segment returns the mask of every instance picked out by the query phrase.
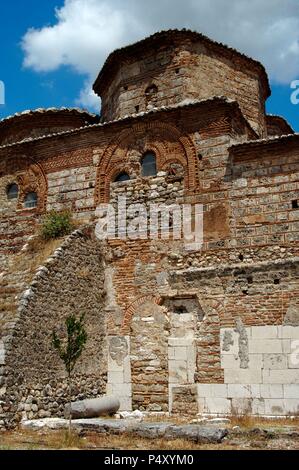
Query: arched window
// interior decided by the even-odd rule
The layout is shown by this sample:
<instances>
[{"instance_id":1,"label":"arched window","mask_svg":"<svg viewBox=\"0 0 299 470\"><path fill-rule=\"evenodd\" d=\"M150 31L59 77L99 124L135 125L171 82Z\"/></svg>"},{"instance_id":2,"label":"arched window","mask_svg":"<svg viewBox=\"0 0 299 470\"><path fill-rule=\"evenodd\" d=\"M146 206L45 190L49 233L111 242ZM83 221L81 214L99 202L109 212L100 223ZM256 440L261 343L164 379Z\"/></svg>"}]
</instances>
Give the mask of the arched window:
<instances>
[{"instance_id":1,"label":"arched window","mask_svg":"<svg viewBox=\"0 0 299 470\"><path fill-rule=\"evenodd\" d=\"M12 183L14 184L9 185L7 189L7 196L8 200L14 200L18 198L19 193L19 189L17 184L16 183Z\"/></svg>"},{"instance_id":2,"label":"arched window","mask_svg":"<svg viewBox=\"0 0 299 470\"><path fill-rule=\"evenodd\" d=\"M38 198L37 193L33 192L31 192L27 194L25 198L24 203L25 208L36 208L38 203Z\"/></svg>"},{"instance_id":3,"label":"arched window","mask_svg":"<svg viewBox=\"0 0 299 470\"><path fill-rule=\"evenodd\" d=\"M114 182L123 182L128 181L130 180L130 176L125 172L120 173L115 179Z\"/></svg>"},{"instance_id":4,"label":"arched window","mask_svg":"<svg viewBox=\"0 0 299 470\"><path fill-rule=\"evenodd\" d=\"M142 177L156 176L157 174L156 157L154 153L152 152L147 152L143 157L141 161L142 173Z\"/></svg>"}]
</instances>

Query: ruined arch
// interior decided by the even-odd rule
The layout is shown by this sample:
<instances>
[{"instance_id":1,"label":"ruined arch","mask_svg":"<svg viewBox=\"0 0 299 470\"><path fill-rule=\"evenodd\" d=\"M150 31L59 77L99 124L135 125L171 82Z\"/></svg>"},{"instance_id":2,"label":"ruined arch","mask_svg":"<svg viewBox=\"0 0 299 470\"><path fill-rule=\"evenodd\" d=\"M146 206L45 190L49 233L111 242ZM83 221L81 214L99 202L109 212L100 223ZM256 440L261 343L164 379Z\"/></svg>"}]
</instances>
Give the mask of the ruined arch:
<instances>
[{"instance_id":1,"label":"ruined arch","mask_svg":"<svg viewBox=\"0 0 299 470\"><path fill-rule=\"evenodd\" d=\"M134 315L139 307L147 302L151 301L157 305L158 306L162 305L161 304L161 298L159 297L154 297L151 295L145 295L138 298L133 302L129 305L125 312L125 313L122 326L122 334L126 335L130 335L131 329L130 331L131 323L132 319Z\"/></svg>"}]
</instances>

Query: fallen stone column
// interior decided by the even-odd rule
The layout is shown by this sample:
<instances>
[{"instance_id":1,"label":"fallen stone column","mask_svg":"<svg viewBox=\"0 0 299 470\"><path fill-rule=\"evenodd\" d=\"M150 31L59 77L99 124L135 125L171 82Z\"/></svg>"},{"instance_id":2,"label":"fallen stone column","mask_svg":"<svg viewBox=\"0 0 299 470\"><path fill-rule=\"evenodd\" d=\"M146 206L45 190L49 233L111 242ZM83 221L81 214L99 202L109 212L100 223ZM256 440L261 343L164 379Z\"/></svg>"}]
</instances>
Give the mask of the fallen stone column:
<instances>
[{"instance_id":1,"label":"fallen stone column","mask_svg":"<svg viewBox=\"0 0 299 470\"><path fill-rule=\"evenodd\" d=\"M99 398L93 399L88 399L81 401L71 403L71 416L73 419L90 418L95 418L101 416L113 415L119 410L120 406L120 402L117 398L111 397L103 397ZM66 419L69 417L70 409L69 403L65 408L64 414Z\"/></svg>"}]
</instances>

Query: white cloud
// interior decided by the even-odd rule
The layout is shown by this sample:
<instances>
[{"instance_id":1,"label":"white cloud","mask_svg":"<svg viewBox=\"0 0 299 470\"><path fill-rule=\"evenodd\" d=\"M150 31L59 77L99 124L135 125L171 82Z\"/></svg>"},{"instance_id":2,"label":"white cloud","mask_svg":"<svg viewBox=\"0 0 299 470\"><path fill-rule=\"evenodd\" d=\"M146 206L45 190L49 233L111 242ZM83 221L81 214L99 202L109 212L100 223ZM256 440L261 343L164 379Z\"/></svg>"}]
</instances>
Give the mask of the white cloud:
<instances>
[{"instance_id":1,"label":"white cloud","mask_svg":"<svg viewBox=\"0 0 299 470\"><path fill-rule=\"evenodd\" d=\"M162 29L187 27L201 32L216 40L223 42L263 62L272 80L281 83L289 83L299 75L299 0L240 0L154 0L150 2L139 0L65 0L64 6L56 11L56 24L38 29L30 29L23 38L22 45L25 54L24 65L38 72L46 72L53 71L64 65L72 67L75 71L88 76L77 102L89 107L98 108L98 101L90 92L90 85L96 76L108 54L113 50L133 42Z\"/></svg>"},{"instance_id":2,"label":"white cloud","mask_svg":"<svg viewBox=\"0 0 299 470\"><path fill-rule=\"evenodd\" d=\"M89 80L86 80L84 86L81 91L79 96L75 101L76 105L81 106L82 106L87 109L94 110L98 112L99 112L99 98L94 92L92 88L93 81Z\"/></svg>"}]
</instances>

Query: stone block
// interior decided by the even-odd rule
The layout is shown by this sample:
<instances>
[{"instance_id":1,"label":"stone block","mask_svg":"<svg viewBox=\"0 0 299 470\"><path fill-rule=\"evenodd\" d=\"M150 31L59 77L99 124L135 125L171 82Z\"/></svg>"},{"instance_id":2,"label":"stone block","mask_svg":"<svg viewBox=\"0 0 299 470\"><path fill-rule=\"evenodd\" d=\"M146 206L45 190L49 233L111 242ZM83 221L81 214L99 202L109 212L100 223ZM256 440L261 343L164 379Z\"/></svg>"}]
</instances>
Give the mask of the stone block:
<instances>
[{"instance_id":1,"label":"stone block","mask_svg":"<svg viewBox=\"0 0 299 470\"><path fill-rule=\"evenodd\" d=\"M256 369L262 369L263 367L263 355L261 354L249 354L249 359L248 368L253 370Z\"/></svg>"},{"instance_id":2,"label":"stone block","mask_svg":"<svg viewBox=\"0 0 299 470\"><path fill-rule=\"evenodd\" d=\"M251 385L234 384L230 384L226 387L228 387L228 398L251 398L252 396L252 392Z\"/></svg>"},{"instance_id":3,"label":"stone block","mask_svg":"<svg viewBox=\"0 0 299 470\"><path fill-rule=\"evenodd\" d=\"M240 359L238 355L232 355L226 354L228 355L221 355L221 367L224 369L240 369ZM262 354L251 354L250 353L249 358L248 368L253 369L261 369L263 365L263 358Z\"/></svg>"},{"instance_id":4,"label":"stone block","mask_svg":"<svg viewBox=\"0 0 299 470\"><path fill-rule=\"evenodd\" d=\"M175 354L176 348L172 347L168 347L168 357L170 360L174 360L175 358Z\"/></svg>"},{"instance_id":5,"label":"stone block","mask_svg":"<svg viewBox=\"0 0 299 470\"><path fill-rule=\"evenodd\" d=\"M289 369L285 370L263 370L263 383L268 384L294 384L299 383L299 370L293 369Z\"/></svg>"},{"instance_id":6,"label":"stone block","mask_svg":"<svg viewBox=\"0 0 299 470\"><path fill-rule=\"evenodd\" d=\"M187 361L187 347L176 347L175 350L175 359L178 360L182 360Z\"/></svg>"},{"instance_id":7,"label":"stone block","mask_svg":"<svg viewBox=\"0 0 299 470\"><path fill-rule=\"evenodd\" d=\"M284 416L289 413L288 412L285 407L285 403L283 399L265 399L265 415L272 416Z\"/></svg>"},{"instance_id":8,"label":"stone block","mask_svg":"<svg viewBox=\"0 0 299 470\"><path fill-rule=\"evenodd\" d=\"M285 408L287 413L285 414L291 414L297 416L298 416L299 412L299 398L298 396L295 398L289 398L284 400Z\"/></svg>"},{"instance_id":9,"label":"stone block","mask_svg":"<svg viewBox=\"0 0 299 470\"><path fill-rule=\"evenodd\" d=\"M264 398L279 399L284 397L283 385L281 384L261 384L260 387L261 397Z\"/></svg>"},{"instance_id":10,"label":"stone block","mask_svg":"<svg viewBox=\"0 0 299 470\"><path fill-rule=\"evenodd\" d=\"M251 384L250 386L251 388L252 398L261 398L261 394L260 389L261 385L259 384Z\"/></svg>"},{"instance_id":11,"label":"stone block","mask_svg":"<svg viewBox=\"0 0 299 470\"><path fill-rule=\"evenodd\" d=\"M245 329L247 337L250 338L252 337L252 327L246 327Z\"/></svg>"},{"instance_id":12,"label":"stone block","mask_svg":"<svg viewBox=\"0 0 299 470\"><path fill-rule=\"evenodd\" d=\"M278 337L278 327L276 326L254 326L251 328L252 334L252 339L277 339Z\"/></svg>"},{"instance_id":13,"label":"stone block","mask_svg":"<svg viewBox=\"0 0 299 470\"><path fill-rule=\"evenodd\" d=\"M262 383L262 370L252 369L243 369L237 370L231 369L228 369L224 370L224 379L225 383L230 384L258 384Z\"/></svg>"},{"instance_id":14,"label":"stone block","mask_svg":"<svg viewBox=\"0 0 299 470\"><path fill-rule=\"evenodd\" d=\"M231 403L231 408L232 414L243 415L251 414L252 412L252 399L250 398L232 398Z\"/></svg>"},{"instance_id":15,"label":"stone block","mask_svg":"<svg viewBox=\"0 0 299 470\"><path fill-rule=\"evenodd\" d=\"M227 398L227 385L225 384L211 384L211 397L220 398Z\"/></svg>"},{"instance_id":16,"label":"stone block","mask_svg":"<svg viewBox=\"0 0 299 470\"><path fill-rule=\"evenodd\" d=\"M284 339L280 340L282 341L282 349L284 354L288 354L291 353L291 340L289 339Z\"/></svg>"},{"instance_id":17,"label":"stone block","mask_svg":"<svg viewBox=\"0 0 299 470\"><path fill-rule=\"evenodd\" d=\"M212 384L199 384L198 383L197 388L198 397L201 398L211 397L212 395Z\"/></svg>"},{"instance_id":18,"label":"stone block","mask_svg":"<svg viewBox=\"0 0 299 470\"><path fill-rule=\"evenodd\" d=\"M249 354L276 353L278 354L283 352L282 348L282 344L281 340L277 339L249 339L248 343L249 353Z\"/></svg>"},{"instance_id":19,"label":"stone block","mask_svg":"<svg viewBox=\"0 0 299 470\"><path fill-rule=\"evenodd\" d=\"M257 398L252 400L252 414L261 416L265 415L265 400L262 398Z\"/></svg>"},{"instance_id":20,"label":"stone block","mask_svg":"<svg viewBox=\"0 0 299 470\"><path fill-rule=\"evenodd\" d=\"M238 356L239 355L225 354L221 354L221 367L224 369L239 369L240 367L240 360Z\"/></svg>"},{"instance_id":21,"label":"stone block","mask_svg":"<svg viewBox=\"0 0 299 470\"><path fill-rule=\"evenodd\" d=\"M299 349L297 346L296 350L295 348L291 354L287 355L288 367L290 369L299 369Z\"/></svg>"},{"instance_id":22,"label":"stone block","mask_svg":"<svg viewBox=\"0 0 299 470\"><path fill-rule=\"evenodd\" d=\"M118 372L108 371L108 383L117 384L123 384L124 382L124 373L122 372Z\"/></svg>"},{"instance_id":23,"label":"stone block","mask_svg":"<svg viewBox=\"0 0 299 470\"><path fill-rule=\"evenodd\" d=\"M125 396L129 397L132 396L132 388L131 384L107 384L107 394L115 395L118 397Z\"/></svg>"},{"instance_id":24,"label":"stone block","mask_svg":"<svg viewBox=\"0 0 299 470\"><path fill-rule=\"evenodd\" d=\"M123 374L124 380L124 384L130 384L132 380L131 373L131 367L127 367L125 366Z\"/></svg>"},{"instance_id":25,"label":"stone block","mask_svg":"<svg viewBox=\"0 0 299 470\"><path fill-rule=\"evenodd\" d=\"M198 404L198 412L199 414L203 414L205 411L205 398L200 397L199 396L197 400Z\"/></svg>"},{"instance_id":26,"label":"stone block","mask_svg":"<svg viewBox=\"0 0 299 470\"><path fill-rule=\"evenodd\" d=\"M119 365L116 361L112 360L110 356L108 354L108 371L111 372L116 372L123 373L124 369L124 364Z\"/></svg>"},{"instance_id":27,"label":"stone block","mask_svg":"<svg viewBox=\"0 0 299 470\"><path fill-rule=\"evenodd\" d=\"M283 386L283 390L284 398L289 399L295 399L297 398L299 402L299 384L286 384L284 385Z\"/></svg>"},{"instance_id":28,"label":"stone block","mask_svg":"<svg viewBox=\"0 0 299 470\"><path fill-rule=\"evenodd\" d=\"M120 408L119 411L132 411L132 398L130 397L121 396L123 397L119 397L120 404Z\"/></svg>"},{"instance_id":29,"label":"stone block","mask_svg":"<svg viewBox=\"0 0 299 470\"><path fill-rule=\"evenodd\" d=\"M176 347L185 347L190 346L191 343L192 345L193 339L194 338L188 338L182 337L184 338L169 338L168 343L169 346Z\"/></svg>"},{"instance_id":30,"label":"stone block","mask_svg":"<svg viewBox=\"0 0 299 470\"><path fill-rule=\"evenodd\" d=\"M231 411L231 402L229 399L221 398L216 398L212 397L210 398L206 398L205 401L205 411L206 413L215 414L229 414Z\"/></svg>"},{"instance_id":31,"label":"stone block","mask_svg":"<svg viewBox=\"0 0 299 470\"><path fill-rule=\"evenodd\" d=\"M184 383L188 382L187 369L187 363L186 361L170 360L169 363L169 382L172 383Z\"/></svg>"},{"instance_id":32,"label":"stone block","mask_svg":"<svg viewBox=\"0 0 299 470\"><path fill-rule=\"evenodd\" d=\"M282 370L288 368L288 356L285 354L264 354L263 357L263 368L266 369Z\"/></svg>"},{"instance_id":33,"label":"stone block","mask_svg":"<svg viewBox=\"0 0 299 470\"><path fill-rule=\"evenodd\" d=\"M284 339L298 339L299 341L299 326L295 327L291 326L282 326L281 328L282 332L281 332L283 340Z\"/></svg>"}]
</instances>

